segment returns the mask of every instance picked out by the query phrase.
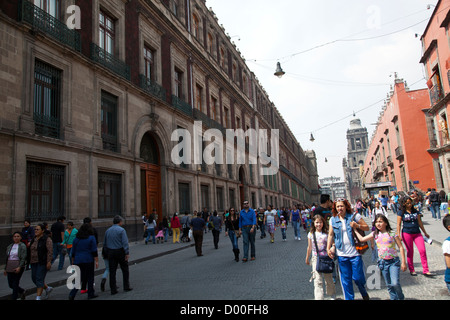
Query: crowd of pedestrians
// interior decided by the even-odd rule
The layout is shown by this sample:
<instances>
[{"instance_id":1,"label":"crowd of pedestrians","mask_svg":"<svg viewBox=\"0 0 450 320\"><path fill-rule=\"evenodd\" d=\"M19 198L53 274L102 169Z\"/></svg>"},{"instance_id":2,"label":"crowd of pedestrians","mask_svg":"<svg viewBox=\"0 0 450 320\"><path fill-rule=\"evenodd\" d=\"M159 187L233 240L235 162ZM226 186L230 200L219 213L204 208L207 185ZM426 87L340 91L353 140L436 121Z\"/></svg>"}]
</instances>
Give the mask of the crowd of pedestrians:
<instances>
[{"instance_id":1,"label":"crowd of pedestrians","mask_svg":"<svg viewBox=\"0 0 450 320\"><path fill-rule=\"evenodd\" d=\"M196 255L202 257L203 234L212 231L214 249L219 249L220 234L223 228L232 245L233 259L244 263L257 260L255 239L259 229L260 238L264 239L269 234L269 242L274 243L279 231L281 241L287 241L286 230L289 224L294 229L294 241L301 241L301 227L307 232L307 247L305 263L312 267L310 282L314 282L314 298L321 301L326 294L335 300L338 276L345 300L355 299L354 283L363 299L370 299L367 290L362 256L368 248L368 241L372 243L372 253L384 278L391 300L405 299L400 282L400 272L409 270L411 276L417 276L413 259L415 246L419 252L423 274L428 277L436 276L428 268L425 241L430 237L423 224L420 202L426 199L424 206L435 206L434 190L429 190L424 199L414 193L400 197L395 193L389 198L382 196L376 200L373 195L367 202L359 200L353 207L347 199L332 200L329 195L321 195L320 204L311 206L301 205L279 209L272 206L252 208L247 200L243 202L241 210L231 207L221 215L217 211L209 212L205 207L201 212L194 211L193 218L187 212L180 218L176 212L170 217L164 217L158 225L156 208L150 215L142 217L144 228L144 242L156 244L157 239L164 243L172 236L172 243L194 241ZM81 273L81 293L87 293L87 299L93 299L97 297L94 287L94 276L98 263L97 247L98 243L97 231L92 226L90 218L86 218L78 229L71 220L64 225L66 218L62 216L49 228L45 223L32 227L30 221L25 221L22 231L13 232L11 244L7 248L7 260L4 273L12 290L12 299L25 298L25 290L20 287L20 280L25 270L31 269L31 278L36 287L37 301L44 293L47 298L53 289L45 283L46 274L59 257L58 270L64 269L64 256L69 255L69 265L77 265ZM116 272L119 265L122 273L124 291L132 291L128 267L129 243L126 231L123 227L124 219L120 216L115 216L111 227L105 231L101 256L106 264L100 287L104 292L108 276L111 294L117 294ZM446 266L445 281L450 293L450 237L444 241L443 248ZM448 210L448 196L439 195L439 209L444 208ZM397 216L397 225L392 227L387 218L389 209ZM450 232L450 216L448 212L443 213L443 226ZM75 299L78 289L74 288L69 295L70 300ZM435 210L432 218L441 219ZM363 217L369 217L371 223L367 224ZM242 237L242 248L239 243ZM442 205L447 200L447 206Z\"/></svg>"}]
</instances>

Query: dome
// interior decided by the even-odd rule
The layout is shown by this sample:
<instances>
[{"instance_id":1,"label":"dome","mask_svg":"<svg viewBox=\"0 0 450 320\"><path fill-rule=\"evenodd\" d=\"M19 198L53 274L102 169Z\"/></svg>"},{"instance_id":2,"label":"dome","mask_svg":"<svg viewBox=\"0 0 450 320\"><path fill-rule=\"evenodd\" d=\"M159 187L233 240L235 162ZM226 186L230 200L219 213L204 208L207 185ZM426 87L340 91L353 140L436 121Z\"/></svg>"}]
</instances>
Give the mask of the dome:
<instances>
[{"instance_id":1,"label":"dome","mask_svg":"<svg viewBox=\"0 0 450 320\"><path fill-rule=\"evenodd\" d=\"M350 121L350 128L348 129L352 130L359 129L363 129L363 128L361 124L361 120L359 119L354 119Z\"/></svg>"}]
</instances>

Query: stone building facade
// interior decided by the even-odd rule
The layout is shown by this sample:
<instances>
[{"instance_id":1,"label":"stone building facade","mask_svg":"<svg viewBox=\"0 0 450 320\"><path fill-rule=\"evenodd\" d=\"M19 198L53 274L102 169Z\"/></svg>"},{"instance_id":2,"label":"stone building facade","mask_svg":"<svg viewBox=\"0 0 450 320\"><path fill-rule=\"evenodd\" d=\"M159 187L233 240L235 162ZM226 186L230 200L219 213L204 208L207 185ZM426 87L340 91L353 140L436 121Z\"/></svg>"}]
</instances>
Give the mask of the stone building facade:
<instances>
[{"instance_id":1,"label":"stone building facade","mask_svg":"<svg viewBox=\"0 0 450 320\"><path fill-rule=\"evenodd\" d=\"M20 229L26 217L34 223L45 221L52 224L60 214L78 225L84 217L91 217L101 236L116 214L124 216L130 238L140 238L142 229L141 217L156 208L158 221L164 216L206 208L223 212L232 206L239 208L243 200L247 199L253 207L271 204L278 207L319 201L318 178L315 152L303 150L264 89L249 68L212 10L207 8L203 0L126 1L122 0L79 0L19 1L5 0L0 3L0 152L0 242L5 243L12 231ZM209 128L225 135L227 129L256 129L266 129L269 136L279 130L279 147L274 151L268 142L267 153L279 169L274 175L261 175L266 164L259 153L251 153L249 138L245 137L245 163L238 164L237 159L240 154L236 144L216 141L224 155L235 157L232 164L174 163L173 152L183 139L172 136L176 129L186 129L193 139L200 139ZM195 137L195 121L201 121L200 137ZM208 147L208 141L198 140L203 151Z\"/></svg>"}]
</instances>

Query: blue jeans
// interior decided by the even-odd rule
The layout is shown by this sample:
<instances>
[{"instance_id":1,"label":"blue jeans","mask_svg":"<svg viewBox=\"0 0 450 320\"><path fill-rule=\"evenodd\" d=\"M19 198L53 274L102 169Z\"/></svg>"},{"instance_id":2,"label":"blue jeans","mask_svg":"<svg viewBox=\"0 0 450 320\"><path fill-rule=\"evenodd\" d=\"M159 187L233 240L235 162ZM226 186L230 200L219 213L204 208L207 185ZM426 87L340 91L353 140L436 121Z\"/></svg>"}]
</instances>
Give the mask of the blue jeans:
<instances>
[{"instance_id":1,"label":"blue jeans","mask_svg":"<svg viewBox=\"0 0 450 320\"><path fill-rule=\"evenodd\" d=\"M31 264L31 277L33 282L36 286L38 288L44 288L45 286L45 279L47 272L47 265L45 264L42 265L38 263L35 263Z\"/></svg>"},{"instance_id":2,"label":"blue jeans","mask_svg":"<svg viewBox=\"0 0 450 320\"><path fill-rule=\"evenodd\" d=\"M366 281L365 277L363 261L361 256L347 257L338 256L339 269L341 282L345 300L354 300L353 280L357 286L362 296L368 296L368 294L365 287Z\"/></svg>"},{"instance_id":3,"label":"blue jeans","mask_svg":"<svg viewBox=\"0 0 450 320\"><path fill-rule=\"evenodd\" d=\"M64 260L65 256L62 251L63 247L61 244L62 243L53 243L53 255L51 263L53 264L53 263L59 255L59 261L58 270L62 270L64 266Z\"/></svg>"},{"instance_id":4,"label":"blue jeans","mask_svg":"<svg viewBox=\"0 0 450 320\"><path fill-rule=\"evenodd\" d=\"M435 218L441 219L440 208L440 203L436 202L432 202L430 205L430 209L432 214L432 218L435 219L437 219Z\"/></svg>"},{"instance_id":5,"label":"blue jeans","mask_svg":"<svg viewBox=\"0 0 450 320\"><path fill-rule=\"evenodd\" d=\"M282 235L282 239L285 240L286 238L286 228L280 228L281 230Z\"/></svg>"},{"instance_id":6,"label":"blue jeans","mask_svg":"<svg viewBox=\"0 0 450 320\"><path fill-rule=\"evenodd\" d=\"M378 266L385 280L391 300L404 300L404 295L400 283L400 271L401 263L399 257L395 257L397 258L387 260L383 259L379 259Z\"/></svg>"},{"instance_id":7,"label":"blue jeans","mask_svg":"<svg viewBox=\"0 0 450 320\"><path fill-rule=\"evenodd\" d=\"M292 222L293 224L295 238L299 238L299 239L301 238L300 229L300 221L294 221Z\"/></svg>"},{"instance_id":8,"label":"blue jeans","mask_svg":"<svg viewBox=\"0 0 450 320\"><path fill-rule=\"evenodd\" d=\"M251 226L241 227L243 239L243 251L244 249L243 255L243 259L248 259L248 256L249 244L251 248L251 258L255 257L255 236L256 232L254 229L253 233L250 232L251 228Z\"/></svg>"},{"instance_id":9,"label":"blue jeans","mask_svg":"<svg viewBox=\"0 0 450 320\"><path fill-rule=\"evenodd\" d=\"M147 231L148 231L146 240L145 241L146 244L149 240L150 238L151 235L152 237L153 244L157 243L156 242L155 233L155 229L153 228L148 228Z\"/></svg>"},{"instance_id":10,"label":"blue jeans","mask_svg":"<svg viewBox=\"0 0 450 320\"><path fill-rule=\"evenodd\" d=\"M238 238L236 238L235 231L233 230L229 230L228 233L228 235L231 241L233 249L239 249L238 244Z\"/></svg>"}]
</instances>

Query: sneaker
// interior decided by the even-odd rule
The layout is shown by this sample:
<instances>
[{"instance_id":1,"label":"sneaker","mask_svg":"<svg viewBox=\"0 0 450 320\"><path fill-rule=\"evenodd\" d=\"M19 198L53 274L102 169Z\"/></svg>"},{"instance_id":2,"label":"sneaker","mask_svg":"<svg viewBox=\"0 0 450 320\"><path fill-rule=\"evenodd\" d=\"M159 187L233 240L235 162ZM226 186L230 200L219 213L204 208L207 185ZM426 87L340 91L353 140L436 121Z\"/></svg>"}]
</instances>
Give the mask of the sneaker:
<instances>
[{"instance_id":1,"label":"sneaker","mask_svg":"<svg viewBox=\"0 0 450 320\"><path fill-rule=\"evenodd\" d=\"M36 300L41 300L41 296L36 296Z\"/></svg>"},{"instance_id":2,"label":"sneaker","mask_svg":"<svg viewBox=\"0 0 450 320\"><path fill-rule=\"evenodd\" d=\"M48 286L46 290L45 288L46 297L48 298L53 289L53 287Z\"/></svg>"},{"instance_id":3,"label":"sneaker","mask_svg":"<svg viewBox=\"0 0 450 320\"><path fill-rule=\"evenodd\" d=\"M83 294L87 293L88 291L86 288L85 290L81 290L80 293Z\"/></svg>"}]
</instances>

